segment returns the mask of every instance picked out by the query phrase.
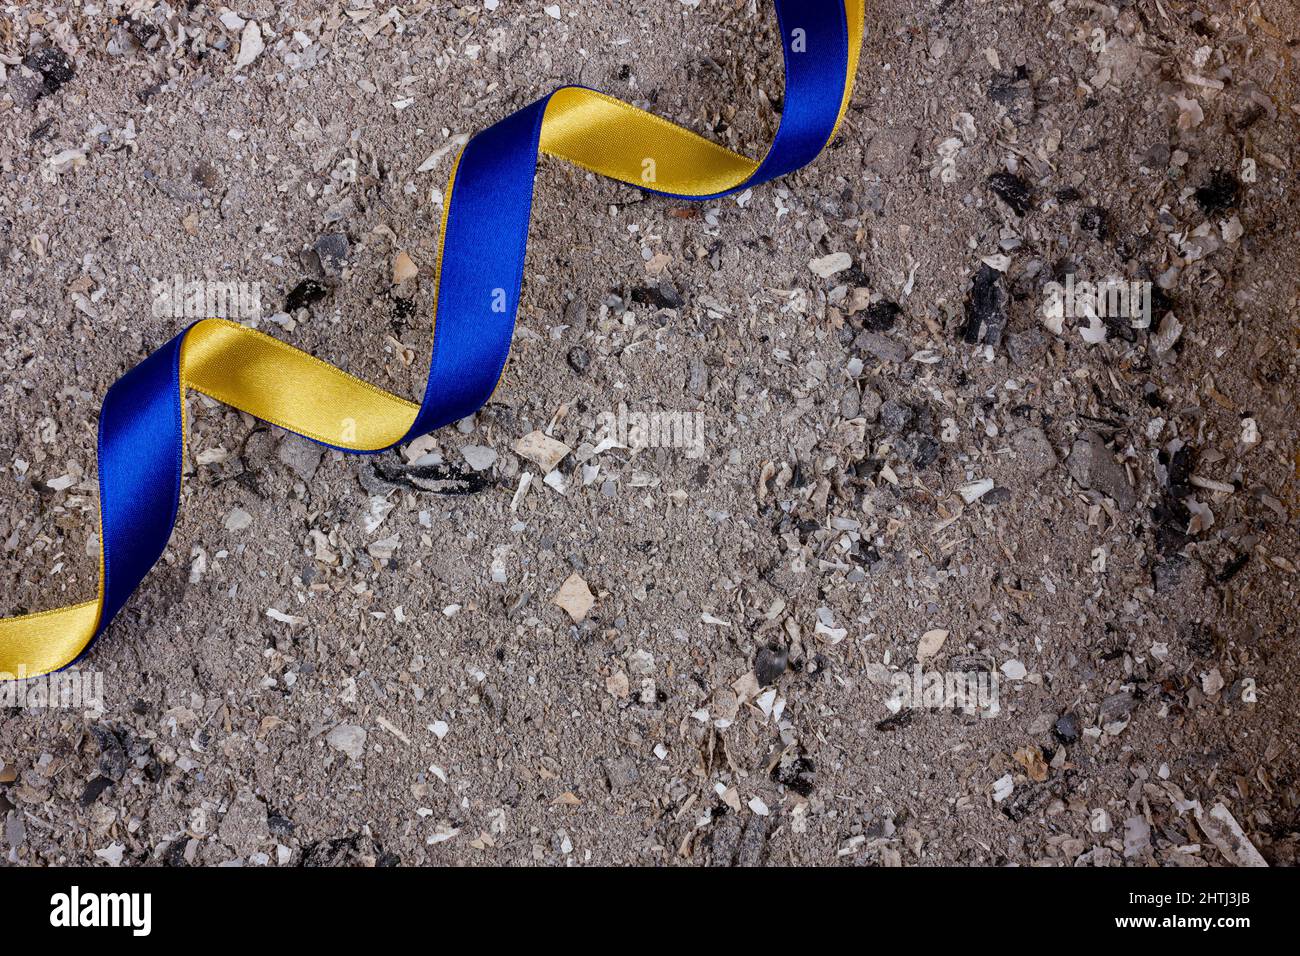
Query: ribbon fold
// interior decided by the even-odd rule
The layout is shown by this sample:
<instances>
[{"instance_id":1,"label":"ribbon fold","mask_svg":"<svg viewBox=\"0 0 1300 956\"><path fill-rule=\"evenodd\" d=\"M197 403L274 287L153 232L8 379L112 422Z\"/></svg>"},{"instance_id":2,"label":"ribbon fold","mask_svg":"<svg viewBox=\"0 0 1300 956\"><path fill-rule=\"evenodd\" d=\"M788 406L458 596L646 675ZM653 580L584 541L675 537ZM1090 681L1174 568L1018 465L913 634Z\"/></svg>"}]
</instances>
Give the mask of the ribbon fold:
<instances>
[{"instance_id":1,"label":"ribbon fold","mask_svg":"<svg viewBox=\"0 0 1300 956\"><path fill-rule=\"evenodd\" d=\"M78 659L106 628L165 550L178 511L186 431L184 394L188 388L329 447L362 453L382 451L470 415L491 397L506 362L520 294L537 158L540 152L647 191L689 200L714 199L792 172L810 162L830 143L848 107L862 39L865 0L774 0L782 42L786 84L783 110L775 140L760 162L738 154L668 121L586 87L564 86L477 134L464 146L453 167L445 195L430 368L423 400L416 405L271 337L228 320L207 319L194 323L119 379L105 396L100 416L97 448L102 552L98 596L92 601L0 621L0 679L38 676L67 666Z\"/></svg>"}]
</instances>

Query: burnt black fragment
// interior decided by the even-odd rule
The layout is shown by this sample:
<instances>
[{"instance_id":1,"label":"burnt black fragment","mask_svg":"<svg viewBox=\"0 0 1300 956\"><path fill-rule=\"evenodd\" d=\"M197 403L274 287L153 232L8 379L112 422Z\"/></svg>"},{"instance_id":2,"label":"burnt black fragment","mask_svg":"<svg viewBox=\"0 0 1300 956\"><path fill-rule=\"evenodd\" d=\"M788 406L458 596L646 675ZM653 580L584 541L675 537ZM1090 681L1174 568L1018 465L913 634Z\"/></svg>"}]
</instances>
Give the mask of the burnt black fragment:
<instances>
[{"instance_id":1,"label":"burnt black fragment","mask_svg":"<svg viewBox=\"0 0 1300 956\"><path fill-rule=\"evenodd\" d=\"M875 480L884 464L883 460L879 458L868 457L855 462L850 469L855 479L864 480Z\"/></svg>"},{"instance_id":2,"label":"burnt black fragment","mask_svg":"<svg viewBox=\"0 0 1300 956\"><path fill-rule=\"evenodd\" d=\"M1009 106L1017 99L1028 94L1028 85L1023 79L1007 76L998 76L989 84L988 97L995 102Z\"/></svg>"},{"instance_id":3,"label":"burnt black fragment","mask_svg":"<svg viewBox=\"0 0 1300 956\"><path fill-rule=\"evenodd\" d=\"M902 308L896 303L890 300L882 299L868 306L864 313L863 324L866 329L875 332L881 332L888 331L894 327L897 319L902 313Z\"/></svg>"},{"instance_id":4,"label":"burnt black fragment","mask_svg":"<svg viewBox=\"0 0 1300 956\"><path fill-rule=\"evenodd\" d=\"M962 339L967 343L998 345L1007 323L1006 307L1008 298L1002 273L986 264L982 264L974 279L972 289L966 304L966 320L961 330Z\"/></svg>"},{"instance_id":5,"label":"burnt black fragment","mask_svg":"<svg viewBox=\"0 0 1300 956\"><path fill-rule=\"evenodd\" d=\"M882 561L882 556L874 546L864 544L859 540L853 546L849 553L849 558L865 570L871 570Z\"/></svg>"},{"instance_id":6,"label":"burnt black fragment","mask_svg":"<svg viewBox=\"0 0 1300 956\"><path fill-rule=\"evenodd\" d=\"M1012 798L1003 805L1001 811L1011 822L1019 822L1035 812L1045 804L1050 796L1050 791L1041 786L1017 789Z\"/></svg>"},{"instance_id":7,"label":"burnt black fragment","mask_svg":"<svg viewBox=\"0 0 1300 956\"><path fill-rule=\"evenodd\" d=\"M1157 553L1162 556L1174 555L1192 542L1193 538L1186 533L1191 517L1191 512L1175 494L1171 492L1162 496L1152 511L1152 519Z\"/></svg>"},{"instance_id":8,"label":"burnt black fragment","mask_svg":"<svg viewBox=\"0 0 1300 956\"><path fill-rule=\"evenodd\" d=\"M304 279L288 293L285 303L285 311L291 313L300 308L308 307L314 303L324 298L329 292L329 288L325 285L312 279Z\"/></svg>"},{"instance_id":9,"label":"burnt black fragment","mask_svg":"<svg viewBox=\"0 0 1300 956\"><path fill-rule=\"evenodd\" d=\"M801 545L805 545L808 543L810 536L814 534L821 529L821 523L812 519L803 519L796 522L795 528L798 534L799 540Z\"/></svg>"},{"instance_id":10,"label":"burnt black fragment","mask_svg":"<svg viewBox=\"0 0 1300 956\"><path fill-rule=\"evenodd\" d=\"M1245 552L1228 562L1224 569L1215 576L1218 583L1228 583L1243 569L1250 559L1250 552Z\"/></svg>"},{"instance_id":11,"label":"burnt black fragment","mask_svg":"<svg viewBox=\"0 0 1300 956\"><path fill-rule=\"evenodd\" d=\"M590 355L586 348L580 345L572 347L568 352L566 358L567 363L574 372L580 375L585 373L589 366L590 362Z\"/></svg>"},{"instance_id":12,"label":"burnt black fragment","mask_svg":"<svg viewBox=\"0 0 1300 956\"><path fill-rule=\"evenodd\" d=\"M98 766L101 775L111 780L120 780L128 769L129 759L124 742L114 728L106 724L99 724L90 728L100 748L100 754Z\"/></svg>"},{"instance_id":13,"label":"burnt black fragment","mask_svg":"<svg viewBox=\"0 0 1300 956\"><path fill-rule=\"evenodd\" d=\"M914 451L911 463L918 469L924 469L937 460L940 452L940 444L934 437L914 432L908 437L914 441Z\"/></svg>"},{"instance_id":14,"label":"burnt black fragment","mask_svg":"<svg viewBox=\"0 0 1300 956\"><path fill-rule=\"evenodd\" d=\"M178 868L189 866L185 856L185 851L190 840L187 835L183 834L167 845L162 857L164 866Z\"/></svg>"},{"instance_id":15,"label":"burnt black fragment","mask_svg":"<svg viewBox=\"0 0 1300 956\"><path fill-rule=\"evenodd\" d=\"M901 729L909 725L912 721L914 717L914 712L910 710L904 710L878 722L875 726L877 731L882 732L893 732Z\"/></svg>"},{"instance_id":16,"label":"burnt black fragment","mask_svg":"<svg viewBox=\"0 0 1300 956\"><path fill-rule=\"evenodd\" d=\"M415 302L413 298L394 297L391 303L391 319L394 327L400 329L405 327L405 323L415 315Z\"/></svg>"},{"instance_id":17,"label":"burnt black fragment","mask_svg":"<svg viewBox=\"0 0 1300 956\"><path fill-rule=\"evenodd\" d=\"M888 433L900 435L910 428L916 418L916 413L912 406L888 398L882 405L879 412L880 423Z\"/></svg>"},{"instance_id":18,"label":"burnt black fragment","mask_svg":"<svg viewBox=\"0 0 1300 956\"><path fill-rule=\"evenodd\" d=\"M1108 232L1108 214L1101 206L1090 206L1080 214L1078 222L1081 229L1101 239L1105 238Z\"/></svg>"},{"instance_id":19,"label":"burnt black fragment","mask_svg":"<svg viewBox=\"0 0 1300 956\"><path fill-rule=\"evenodd\" d=\"M1159 456L1166 466L1169 492L1176 498L1181 499L1191 494L1193 489L1190 482L1193 466L1191 446L1183 445L1164 461L1164 452Z\"/></svg>"},{"instance_id":20,"label":"burnt black fragment","mask_svg":"<svg viewBox=\"0 0 1300 956\"><path fill-rule=\"evenodd\" d=\"M1237 203L1240 185L1235 176L1221 169L1215 169L1205 184L1198 188L1193 195L1207 217L1234 207Z\"/></svg>"},{"instance_id":21,"label":"burnt black fragment","mask_svg":"<svg viewBox=\"0 0 1300 956\"><path fill-rule=\"evenodd\" d=\"M1008 205L1018 216L1022 216L1032 208L1033 202L1032 190L1022 177L1008 172L998 172L989 177L989 185L992 191Z\"/></svg>"},{"instance_id":22,"label":"burnt black fragment","mask_svg":"<svg viewBox=\"0 0 1300 956\"><path fill-rule=\"evenodd\" d=\"M99 775L90 780L86 785L80 798L80 806L84 808L90 806L98 799L100 795L112 785L112 780L102 775Z\"/></svg>"},{"instance_id":23,"label":"burnt black fragment","mask_svg":"<svg viewBox=\"0 0 1300 956\"><path fill-rule=\"evenodd\" d=\"M810 759L804 756L782 758L772 769L770 776L776 782L804 797L810 796L814 789L814 764Z\"/></svg>"},{"instance_id":24,"label":"burnt black fragment","mask_svg":"<svg viewBox=\"0 0 1300 956\"><path fill-rule=\"evenodd\" d=\"M772 644L762 648L757 652L754 662L754 672L760 686L766 686L774 682L785 672L788 662L788 650L778 645Z\"/></svg>"},{"instance_id":25,"label":"burnt black fragment","mask_svg":"<svg viewBox=\"0 0 1300 956\"><path fill-rule=\"evenodd\" d=\"M397 485L441 495L466 495L478 493L495 485L487 472L478 472L448 463L401 467L382 462L374 462L373 467L375 475L382 480Z\"/></svg>"},{"instance_id":26,"label":"burnt black fragment","mask_svg":"<svg viewBox=\"0 0 1300 956\"><path fill-rule=\"evenodd\" d=\"M357 854L361 834L354 833L341 837L309 843L303 847L300 865L309 868L348 866L349 859Z\"/></svg>"},{"instance_id":27,"label":"burnt black fragment","mask_svg":"<svg viewBox=\"0 0 1300 956\"><path fill-rule=\"evenodd\" d=\"M61 50L56 47L44 47L34 52L23 60L23 65L41 75L43 80L43 95L50 95L56 92L65 84L73 78L75 74L71 64Z\"/></svg>"},{"instance_id":28,"label":"burnt black fragment","mask_svg":"<svg viewBox=\"0 0 1300 956\"><path fill-rule=\"evenodd\" d=\"M1180 633L1180 637L1185 644L1189 652L1200 658L1209 657L1217 652L1215 637L1210 631L1202 628L1190 628L1186 628Z\"/></svg>"},{"instance_id":29,"label":"burnt black fragment","mask_svg":"<svg viewBox=\"0 0 1300 956\"><path fill-rule=\"evenodd\" d=\"M1267 114L1263 107L1255 103L1251 103L1239 112L1228 117L1228 126L1235 133L1244 133Z\"/></svg>"},{"instance_id":30,"label":"burnt black fragment","mask_svg":"<svg viewBox=\"0 0 1300 956\"><path fill-rule=\"evenodd\" d=\"M1019 66L1011 75L997 75L990 84L987 94L990 100L1000 105L1006 112L1008 118L1017 126L1023 126L1031 122L1036 114L1036 106L1028 72L1023 66Z\"/></svg>"},{"instance_id":31,"label":"burnt black fragment","mask_svg":"<svg viewBox=\"0 0 1300 956\"><path fill-rule=\"evenodd\" d=\"M34 143L47 138L50 134L54 126L54 117L50 117L41 123L28 134L29 141Z\"/></svg>"},{"instance_id":32,"label":"burnt black fragment","mask_svg":"<svg viewBox=\"0 0 1300 956\"><path fill-rule=\"evenodd\" d=\"M1108 314L1100 317L1111 338L1135 343L1137 336L1132 324L1132 320L1128 315Z\"/></svg>"},{"instance_id":33,"label":"burnt black fragment","mask_svg":"<svg viewBox=\"0 0 1300 956\"><path fill-rule=\"evenodd\" d=\"M1123 260L1136 259L1148 244L1147 238L1139 235L1130 235L1119 239L1115 244L1116 255Z\"/></svg>"},{"instance_id":34,"label":"burnt black fragment","mask_svg":"<svg viewBox=\"0 0 1300 956\"><path fill-rule=\"evenodd\" d=\"M152 39L158 35L160 31L157 26L146 21L128 17L127 28L133 38L143 47L147 47Z\"/></svg>"},{"instance_id":35,"label":"burnt black fragment","mask_svg":"<svg viewBox=\"0 0 1300 956\"><path fill-rule=\"evenodd\" d=\"M661 281L654 286L641 286L631 290L631 301L648 305L656 308L678 309L684 304L684 300L680 293L669 283L665 281Z\"/></svg>"},{"instance_id":36,"label":"burnt black fragment","mask_svg":"<svg viewBox=\"0 0 1300 956\"><path fill-rule=\"evenodd\" d=\"M336 277L350 254L350 243L345 233L328 233L319 237L312 248L325 274Z\"/></svg>"},{"instance_id":37,"label":"burnt black fragment","mask_svg":"<svg viewBox=\"0 0 1300 956\"><path fill-rule=\"evenodd\" d=\"M1052 264L1051 273L1053 280L1063 284L1069 276L1078 274L1078 264L1072 259L1068 257L1062 257Z\"/></svg>"},{"instance_id":38,"label":"burnt black fragment","mask_svg":"<svg viewBox=\"0 0 1300 956\"><path fill-rule=\"evenodd\" d=\"M1151 310L1153 325L1158 326L1160 319L1176 308L1176 300L1158 285L1153 284L1151 290Z\"/></svg>"},{"instance_id":39,"label":"burnt black fragment","mask_svg":"<svg viewBox=\"0 0 1300 956\"><path fill-rule=\"evenodd\" d=\"M1081 732L1081 724L1076 714L1068 713L1061 716L1055 723L1053 727L1053 736L1063 744L1072 744L1079 739Z\"/></svg>"}]
</instances>

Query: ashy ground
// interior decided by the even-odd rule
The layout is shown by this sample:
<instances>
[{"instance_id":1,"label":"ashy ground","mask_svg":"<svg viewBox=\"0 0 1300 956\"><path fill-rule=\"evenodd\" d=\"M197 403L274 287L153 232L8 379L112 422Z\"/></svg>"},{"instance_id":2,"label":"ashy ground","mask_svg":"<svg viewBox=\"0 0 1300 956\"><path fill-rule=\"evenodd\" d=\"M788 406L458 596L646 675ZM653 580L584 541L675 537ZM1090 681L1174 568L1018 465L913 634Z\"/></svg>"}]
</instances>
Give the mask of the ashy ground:
<instances>
[{"instance_id":1,"label":"ashy ground","mask_svg":"<svg viewBox=\"0 0 1300 956\"><path fill-rule=\"evenodd\" d=\"M181 514L167 556L79 669L103 682L102 710L9 706L0 722L0 853L18 865L699 864L1289 865L1297 856L1297 368L1300 15L1291 1L873 0L856 92L840 137L810 168L746 194L697 206L645 195L547 160L540 171L518 332L503 385L480 414L400 453L345 459L194 396ZM94 439L97 406L109 384L183 327L158 284L245 282L247 322L393 390L418 397L426 367L441 189L461 138L566 82L587 83L756 156L772 136L783 97L774 21L763 0L416 3L101 3L11 4L0 20L0 614L21 613L92 597L97 571ZM1133 284L1151 319L1053 312L1054 295L1113 277ZM619 420L659 425L653 447L636 447Z\"/></svg>"}]
</instances>

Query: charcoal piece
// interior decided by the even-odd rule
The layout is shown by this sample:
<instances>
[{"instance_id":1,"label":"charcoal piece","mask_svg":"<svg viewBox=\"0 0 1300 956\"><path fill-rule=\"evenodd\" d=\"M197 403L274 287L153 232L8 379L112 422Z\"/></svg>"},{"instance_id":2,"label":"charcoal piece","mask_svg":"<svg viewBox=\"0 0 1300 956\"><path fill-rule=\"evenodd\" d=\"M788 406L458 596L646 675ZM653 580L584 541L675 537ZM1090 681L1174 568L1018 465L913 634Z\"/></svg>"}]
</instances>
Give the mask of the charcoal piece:
<instances>
[{"instance_id":1,"label":"charcoal piece","mask_svg":"<svg viewBox=\"0 0 1300 956\"><path fill-rule=\"evenodd\" d=\"M590 356L587 349L579 345L571 348L568 352L566 358L567 363L572 370L578 374L584 374L588 368L590 363Z\"/></svg>"},{"instance_id":2,"label":"charcoal piece","mask_svg":"<svg viewBox=\"0 0 1300 956\"><path fill-rule=\"evenodd\" d=\"M1081 732L1081 724L1076 714L1068 713L1061 716L1054 724L1053 733L1057 740L1064 744L1073 744L1079 739Z\"/></svg>"},{"instance_id":3,"label":"charcoal piece","mask_svg":"<svg viewBox=\"0 0 1300 956\"><path fill-rule=\"evenodd\" d=\"M1033 202L1033 195L1030 186L1020 176L1007 172L998 172L989 177L988 183L992 191L1008 205L1018 216L1022 216L1032 208Z\"/></svg>"},{"instance_id":4,"label":"charcoal piece","mask_svg":"<svg viewBox=\"0 0 1300 956\"><path fill-rule=\"evenodd\" d=\"M788 661L788 652L786 648L776 645L769 645L760 649L755 657L754 666L754 672L760 686L766 686L776 681L785 672Z\"/></svg>"},{"instance_id":5,"label":"charcoal piece","mask_svg":"<svg viewBox=\"0 0 1300 956\"><path fill-rule=\"evenodd\" d=\"M304 279L289 292L285 302L285 311L291 313L301 308L307 307L324 298L329 293L329 288L313 279Z\"/></svg>"},{"instance_id":6,"label":"charcoal piece","mask_svg":"<svg viewBox=\"0 0 1300 956\"><path fill-rule=\"evenodd\" d=\"M61 50L56 47L44 47L34 52L23 60L23 65L41 75L43 79L44 96L53 94L74 77L75 73L71 64Z\"/></svg>"},{"instance_id":7,"label":"charcoal piece","mask_svg":"<svg viewBox=\"0 0 1300 956\"><path fill-rule=\"evenodd\" d=\"M684 303L684 298L669 282L661 281L653 286L645 286L634 288L631 292L631 300L637 303L649 305L655 308L679 309Z\"/></svg>"},{"instance_id":8,"label":"charcoal piece","mask_svg":"<svg viewBox=\"0 0 1300 956\"><path fill-rule=\"evenodd\" d=\"M898 317L902 312L901 307L893 301L882 299L868 306L863 317L863 324L866 329L875 332L883 332L891 330L894 326Z\"/></svg>"},{"instance_id":9,"label":"charcoal piece","mask_svg":"<svg viewBox=\"0 0 1300 956\"><path fill-rule=\"evenodd\" d=\"M813 793L815 771L813 762L805 756L782 758L772 769L770 775L773 780L805 798Z\"/></svg>"},{"instance_id":10,"label":"charcoal piece","mask_svg":"<svg viewBox=\"0 0 1300 956\"><path fill-rule=\"evenodd\" d=\"M1006 307L1008 299L1003 273L983 263L974 279L971 292L966 303L966 320L961 332L963 340L971 344L999 345L1007 321Z\"/></svg>"},{"instance_id":11,"label":"charcoal piece","mask_svg":"<svg viewBox=\"0 0 1300 956\"><path fill-rule=\"evenodd\" d=\"M1194 197L1206 215L1211 216L1224 212L1237 204L1240 185L1235 176L1221 169L1215 169L1205 184L1195 190Z\"/></svg>"},{"instance_id":12,"label":"charcoal piece","mask_svg":"<svg viewBox=\"0 0 1300 956\"><path fill-rule=\"evenodd\" d=\"M1108 214L1101 206L1091 206L1082 211L1078 220L1080 228L1085 232L1089 233L1100 239L1105 238L1108 233Z\"/></svg>"}]
</instances>

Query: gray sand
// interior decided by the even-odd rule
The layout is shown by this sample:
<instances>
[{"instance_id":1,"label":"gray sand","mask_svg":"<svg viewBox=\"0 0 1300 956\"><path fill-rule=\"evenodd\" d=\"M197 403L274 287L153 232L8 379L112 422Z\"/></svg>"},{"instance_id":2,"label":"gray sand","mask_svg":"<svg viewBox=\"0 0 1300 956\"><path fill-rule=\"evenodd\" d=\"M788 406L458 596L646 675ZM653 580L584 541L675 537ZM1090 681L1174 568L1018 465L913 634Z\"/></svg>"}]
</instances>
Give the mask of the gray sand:
<instances>
[{"instance_id":1,"label":"gray sand","mask_svg":"<svg viewBox=\"0 0 1300 956\"><path fill-rule=\"evenodd\" d=\"M504 381L485 410L404 454L345 459L191 394L190 452L179 519L167 555L79 669L103 678L103 710L8 708L0 724L0 853L15 864L891 864L1208 865L1294 862L1297 851L1296 386L1300 18L1291 2L882 2L873 3L857 89L841 136L812 167L746 195L696 206L654 198L548 160L541 164L518 332ZM457 141L560 84L578 81L639 104L754 156L771 138L781 97L780 65L767 4L728 0L641 5L504 0L497 6L249 3L235 12L262 25L265 50L237 71L240 25L217 8L140 2L131 21L115 5L27 4L0 24L0 613L36 610L92 597L97 573L94 432L104 390L188 320L155 313L153 280L257 282L264 330L401 394L419 396L426 369L441 192ZM1043 325L1046 284L1069 276L1154 283L1150 329L1066 320L1060 336ZM889 704L921 657L926 671L997 678L996 712ZM703 447L593 448L620 409L703 420ZM64 50L76 76L37 99L22 60L49 43ZM553 475L515 449L538 429L572 449ZM310 308L284 313L286 295L308 277L331 290ZM393 261L405 251L420 273L394 288Z\"/></svg>"}]
</instances>

